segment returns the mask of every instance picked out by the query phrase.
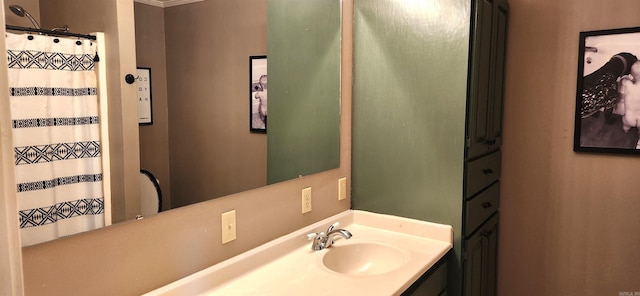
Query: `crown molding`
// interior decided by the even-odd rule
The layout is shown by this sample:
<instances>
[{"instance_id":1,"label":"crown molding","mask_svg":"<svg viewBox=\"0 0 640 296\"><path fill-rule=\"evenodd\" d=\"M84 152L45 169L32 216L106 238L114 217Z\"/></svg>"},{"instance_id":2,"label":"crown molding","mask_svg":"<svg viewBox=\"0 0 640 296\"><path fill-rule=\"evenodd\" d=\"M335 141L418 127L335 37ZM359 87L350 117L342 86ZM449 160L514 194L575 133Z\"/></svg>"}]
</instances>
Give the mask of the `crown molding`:
<instances>
[{"instance_id":1,"label":"crown molding","mask_svg":"<svg viewBox=\"0 0 640 296\"><path fill-rule=\"evenodd\" d=\"M136 2L162 8L165 8L174 6L187 4L205 1L203 0L133 0Z\"/></svg>"}]
</instances>

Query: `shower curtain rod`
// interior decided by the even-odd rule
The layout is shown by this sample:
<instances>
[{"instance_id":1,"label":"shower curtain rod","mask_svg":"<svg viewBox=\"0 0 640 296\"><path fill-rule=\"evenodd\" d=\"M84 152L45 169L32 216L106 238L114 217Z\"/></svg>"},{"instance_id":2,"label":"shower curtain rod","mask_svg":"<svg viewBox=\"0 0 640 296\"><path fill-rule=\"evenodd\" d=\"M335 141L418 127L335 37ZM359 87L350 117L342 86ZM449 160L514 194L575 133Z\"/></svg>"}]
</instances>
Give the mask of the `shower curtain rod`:
<instances>
[{"instance_id":1,"label":"shower curtain rod","mask_svg":"<svg viewBox=\"0 0 640 296\"><path fill-rule=\"evenodd\" d=\"M83 38L92 40L96 40L96 36L85 34L72 33L60 31L56 31L43 29L37 29L33 28L16 26L10 25L6 25L6 29L9 30L28 32L42 33L47 35L58 36L63 36Z\"/></svg>"}]
</instances>

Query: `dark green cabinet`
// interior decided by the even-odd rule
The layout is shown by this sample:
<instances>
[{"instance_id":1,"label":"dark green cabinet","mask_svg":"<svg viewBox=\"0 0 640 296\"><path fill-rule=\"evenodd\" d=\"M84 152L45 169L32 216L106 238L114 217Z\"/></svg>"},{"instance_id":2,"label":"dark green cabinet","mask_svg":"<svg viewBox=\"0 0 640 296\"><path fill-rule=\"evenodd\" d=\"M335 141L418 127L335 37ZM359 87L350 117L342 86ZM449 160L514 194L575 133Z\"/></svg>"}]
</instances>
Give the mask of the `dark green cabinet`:
<instances>
[{"instance_id":1,"label":"dark green cabinet","mask_svg":"<svg viewBox=\"0 0 640 296\"><path fill-rule=\"evenodd\" d=\"M445 259L438 262L422 276L409 288L400 295L404 296L443 296L447 295L447 263Z\"/></svg>"},{"instance_id":2,"label":"dark green cabinet","mask_svg":"<svg viewBox=\"0 0 640 296\"><path fill-rule=\"evenodd\" d=\"M497 213L465 241L464 271L465 285L464 296L475 296L496 295L496 284L498 229L498 215Z\"/></svg>"},{"instance_id":3,"label":"dark green cabinet","mask_svg":"<svg viewBox=\"0 0 640 296\"><path fill-rule=\"evenodd\" d=\"M467 148L467 159L473 159L499 149L502 139L502 111L503 89L508 8L507 0L476 0L474 7L475 11L473 19L474 33L472 37L472 65L469 84L470 94L468 107Z\"/></svg>"},{"instance_id":4,"label":"dark green cabinet","mask_svg":"<svg viewBox=\"0 0 640 296\"><path fill-rule=\"evenodd\" d=\"M463 296L496 296L498 235L498 225L500 194L499 174L493 173L473 178L478 175L468 171L486 171L493 167L499 167L501 152L498 151L467 164L468 174L467 182L474 185L467 186L467 188L482 188L477 191L467 191L467 197L465 201L463 252Z\"/></svg>"},{"instance_id":5,"label":"dark green cabinet","mask_svg":"<svg viewBox=\"0 0 640 296\"><path fill-rule=\"evenodd\" d=\"M471 52L471 67L470 71L467 128L467 146L465 167L466 173L464 230L465 236L463 247L463 296L496 296L498 235L498 209L500 197L499 185L501 158L503 86L505 71L505 54L508 14L509 10L507 0L475 0L472 22L473 30Z\"/></svg>"}]
</instances>

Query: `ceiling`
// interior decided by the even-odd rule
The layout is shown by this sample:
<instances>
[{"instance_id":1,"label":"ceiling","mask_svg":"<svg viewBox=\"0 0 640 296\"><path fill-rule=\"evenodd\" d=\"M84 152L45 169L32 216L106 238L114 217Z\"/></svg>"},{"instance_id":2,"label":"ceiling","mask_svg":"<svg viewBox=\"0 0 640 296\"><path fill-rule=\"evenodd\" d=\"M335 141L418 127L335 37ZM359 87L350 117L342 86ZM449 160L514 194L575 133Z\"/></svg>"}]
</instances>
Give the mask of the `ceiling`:
<instances>
[{"instance_id":1,"label":"ceiling","mask_svg":"<svg viewBox=\"0 0 640 296\"><path fill-rule=\"evenodd\" d=\"M205 1L203 0L133 0L136 2L150 5L163 8L174 6L187 4L191 3Z\"/></svg>"}]
</instances>

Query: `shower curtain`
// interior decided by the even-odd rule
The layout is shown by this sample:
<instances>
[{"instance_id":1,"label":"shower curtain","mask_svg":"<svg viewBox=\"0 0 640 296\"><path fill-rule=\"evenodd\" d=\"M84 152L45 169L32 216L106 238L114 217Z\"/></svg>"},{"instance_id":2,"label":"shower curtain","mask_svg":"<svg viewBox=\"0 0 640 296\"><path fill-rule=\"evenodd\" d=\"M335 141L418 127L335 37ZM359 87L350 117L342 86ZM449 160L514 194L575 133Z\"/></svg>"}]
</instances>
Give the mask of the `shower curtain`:
<instances>
[{"instance_id":1,"label":"shower curtain","mask_svg":"<svg viewBox=\"0 0 640 296\"><path fill-rule=\"evenodd\" d=\"M6 33L11 114L20 230L22 245L26 246L43 242L104 226L104 211L97 83L94 69L96 53L95 41L81 39L54 37L38 35Z\"/></svg>"}]
</instances>

